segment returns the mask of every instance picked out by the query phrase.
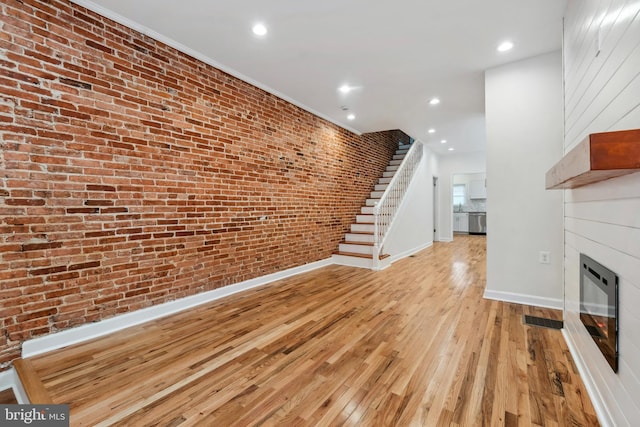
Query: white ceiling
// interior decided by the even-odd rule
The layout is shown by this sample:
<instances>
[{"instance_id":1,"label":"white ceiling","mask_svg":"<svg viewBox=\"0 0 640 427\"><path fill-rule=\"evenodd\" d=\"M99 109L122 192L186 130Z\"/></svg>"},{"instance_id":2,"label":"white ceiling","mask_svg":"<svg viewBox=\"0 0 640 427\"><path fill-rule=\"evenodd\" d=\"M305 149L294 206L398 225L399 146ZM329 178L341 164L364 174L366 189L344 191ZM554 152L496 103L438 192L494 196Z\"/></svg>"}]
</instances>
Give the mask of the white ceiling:
<instances>
[{"instance_id":1,"label":"white ceiling","mask_svg":"<svg viewBox=\"0 0 640 427\"><path fill-rule=\"evenodd\" d=\"M205 0L74 0L79 3L173 45L185 47L192 54L349 129L364 133L398 128L429 145L436 153L447 153L447 147L455 147L455 153L485 150L484 107L484 70L506 63L560 49L562 21L566 0ZM254 36L250 28L257 22L265 23L269 33L261 38ZM515 48L507 53L496 52L497 44L507 39L514 41ZM344 84L358 87L346 96L336 89ZM440 105L431 107L427 101L436 96L442 100ZM356 115L356 120L348 121L343 106ZM428 128L436 128L436 134L427 134ZM448 140L447 145L439 142L443 138Z\"/></svg>"}]
</instances>

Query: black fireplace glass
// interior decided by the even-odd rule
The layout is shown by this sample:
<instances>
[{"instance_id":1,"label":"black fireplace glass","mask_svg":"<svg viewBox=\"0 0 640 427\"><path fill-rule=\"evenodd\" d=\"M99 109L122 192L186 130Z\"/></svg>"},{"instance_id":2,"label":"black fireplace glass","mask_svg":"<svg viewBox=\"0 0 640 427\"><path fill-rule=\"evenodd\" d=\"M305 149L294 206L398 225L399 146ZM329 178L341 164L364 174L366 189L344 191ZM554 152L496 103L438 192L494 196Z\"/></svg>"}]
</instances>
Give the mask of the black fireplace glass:
<instances>
[{"instance_id":1,"label":"black fireplace glass","mask_svg":"<svg viewBox=\"0 0 640 427\"><path fill-rule=\"evenodd\" d=\"M580 319L594 341L613 370L617 373L618 367L618 279L617 275L591 258L584 254L580 254Z\"/></svg>"}]
</instances>

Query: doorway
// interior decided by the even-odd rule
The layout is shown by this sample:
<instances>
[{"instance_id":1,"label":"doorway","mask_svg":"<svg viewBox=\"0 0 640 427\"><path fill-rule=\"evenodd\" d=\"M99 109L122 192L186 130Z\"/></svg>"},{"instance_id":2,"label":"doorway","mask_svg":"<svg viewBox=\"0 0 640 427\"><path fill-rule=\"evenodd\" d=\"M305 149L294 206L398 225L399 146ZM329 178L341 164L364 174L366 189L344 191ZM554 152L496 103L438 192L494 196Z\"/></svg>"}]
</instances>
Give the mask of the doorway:
<instances>
[{"instance_id":1,"label":"doorway","mask_svg":"<svg viewBox=\"0 0 640 427\"><path fill-rule=\"evenodd\" d=\"M433 216L432 214L433 222L433 242L439 241L438 234L438 208L439 192L438 177L433 176L433 195L432 193L433 199L432 203L433 209Z\"/></svg>"}]
</instances>

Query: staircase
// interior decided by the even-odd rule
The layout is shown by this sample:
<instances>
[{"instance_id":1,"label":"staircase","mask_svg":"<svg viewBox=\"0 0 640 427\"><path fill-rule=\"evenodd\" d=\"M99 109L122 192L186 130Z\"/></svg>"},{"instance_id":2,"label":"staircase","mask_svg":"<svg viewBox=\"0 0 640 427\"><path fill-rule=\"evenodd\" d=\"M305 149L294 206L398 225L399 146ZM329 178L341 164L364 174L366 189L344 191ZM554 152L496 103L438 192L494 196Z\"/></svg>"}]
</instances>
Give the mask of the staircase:
<instances>
[{"instance_id":1,"label":"staircase","mask_svg":"<svg viewBox=\"0 0 640 427\"><path fill-rule=\"evenodd\" d=\"M356 216L356 222L351 225L350 232L345 234L345 238L339 245L338 251L333 254L332 259L335 264L375 269L383 269L390 265L390 255L380 253L379 262L374 262L375 223L374 208L380 200L412 145L399 145L398 149L381 177L370 194L370 198L366 199L365 204L361 209L361 214Z\"/></svg>"}]
</instances>

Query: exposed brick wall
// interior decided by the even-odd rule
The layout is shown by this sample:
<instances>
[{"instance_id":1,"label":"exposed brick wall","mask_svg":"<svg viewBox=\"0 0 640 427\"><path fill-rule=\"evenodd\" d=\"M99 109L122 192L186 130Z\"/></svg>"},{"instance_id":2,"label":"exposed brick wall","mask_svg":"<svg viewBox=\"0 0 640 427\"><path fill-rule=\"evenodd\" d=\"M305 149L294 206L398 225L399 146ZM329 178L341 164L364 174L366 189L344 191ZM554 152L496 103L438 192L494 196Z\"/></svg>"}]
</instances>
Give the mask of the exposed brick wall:
<instances>
[{"instance_id":1,"label":"exposed brick wall","mask_svg":"<svg viewBox=\"0 0 640 427\"><path fill-rule=\"evenodd\" d=\"M0 286L1 311L0 368L19 355L23 340L330 257L391 157L399 139L408 139L400 130L357 136L278 98L136 32L66 1L9 0L2 3L0 46Z\"/></svg>"}]
</instances>

